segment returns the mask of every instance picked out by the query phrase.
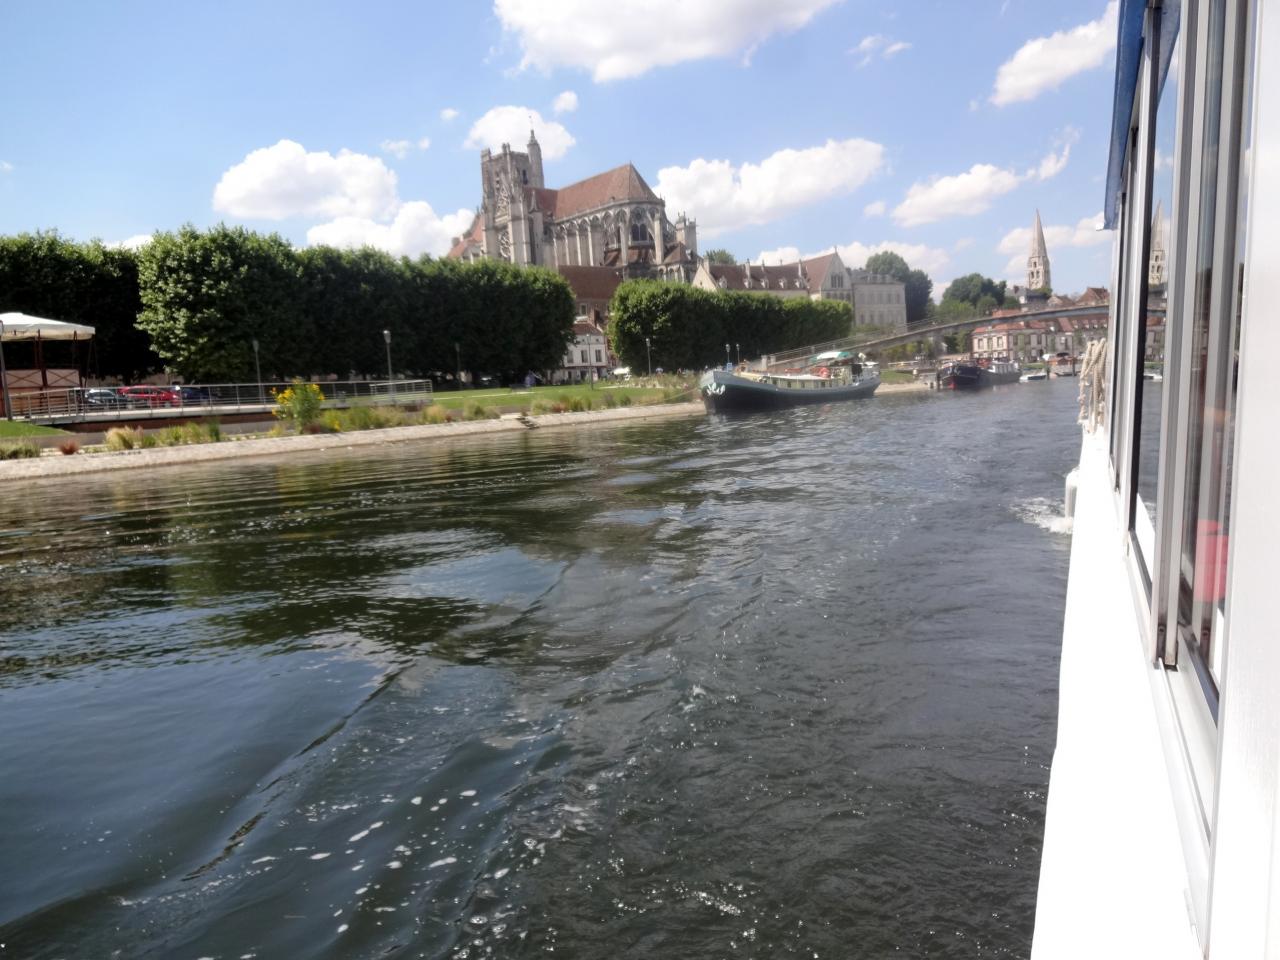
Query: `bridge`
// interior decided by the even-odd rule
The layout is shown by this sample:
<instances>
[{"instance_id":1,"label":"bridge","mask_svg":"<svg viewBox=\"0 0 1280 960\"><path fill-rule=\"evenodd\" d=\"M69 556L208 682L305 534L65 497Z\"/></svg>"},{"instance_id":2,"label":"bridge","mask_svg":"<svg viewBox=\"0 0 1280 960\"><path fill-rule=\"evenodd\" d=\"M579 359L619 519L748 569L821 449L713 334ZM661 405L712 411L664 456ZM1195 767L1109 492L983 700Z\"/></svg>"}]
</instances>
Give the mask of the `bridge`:
<instances>
[{"instance_id":1,"label":"bridge","mask_svg":"<svg viewBox=\"0 0 1280 960\"><path fill-rule=\"evenodd\" d=\"M850 337L775 354L765 357L766 368L771 370L793 366L817 354L832 351L854 351L864 353L877 353L892 347L924 340L937 340L948 334L971 330L979 326L1002 322L1041 321L1080 318L1107 317L1109 308L1107 303L1097 305L1056 307L1001 315L991 315L910 328L906 331L878 337ZM1163 302L1150 304L1148 314L1164 318L1165 308Z\"/></svg>"}]
</instances>

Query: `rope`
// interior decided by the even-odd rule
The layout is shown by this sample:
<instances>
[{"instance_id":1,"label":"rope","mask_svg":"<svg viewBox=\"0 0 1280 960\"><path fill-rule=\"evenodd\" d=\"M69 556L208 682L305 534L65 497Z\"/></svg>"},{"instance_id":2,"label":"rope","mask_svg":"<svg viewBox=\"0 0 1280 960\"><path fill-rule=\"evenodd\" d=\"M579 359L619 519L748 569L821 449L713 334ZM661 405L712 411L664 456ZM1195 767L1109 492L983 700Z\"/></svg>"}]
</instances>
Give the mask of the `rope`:
<instances>
[{"instance_id":1,"label":"rope","mask_svg":"<svg viewBox=\"0 0 1280 960\"><path fill-rule=\"evenodd\" d=\"M1088 342L1079 375L1080 383L1078 399L1079 403L1079 415L1078 422L1084 426L1087 432L1093 433L1102 421L1105 414L1106 404L1106 380L1107 358L1109 354L1109 343L1105 338Z\"/></svg>"}]
</instances>

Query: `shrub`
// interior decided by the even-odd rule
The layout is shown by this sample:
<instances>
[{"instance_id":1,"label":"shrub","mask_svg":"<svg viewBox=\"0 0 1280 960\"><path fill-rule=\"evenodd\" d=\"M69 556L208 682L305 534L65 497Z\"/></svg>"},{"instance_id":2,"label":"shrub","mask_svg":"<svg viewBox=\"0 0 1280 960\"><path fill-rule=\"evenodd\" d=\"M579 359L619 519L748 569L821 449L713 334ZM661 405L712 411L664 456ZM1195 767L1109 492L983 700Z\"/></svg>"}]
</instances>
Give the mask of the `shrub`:
<instances>
[{"instance_id":1,"label":"shrub","mask_svg":"<svg viewBox=\"0 0 1280 960\"><path fill-rule=\"evenodd\" d=\"M438 404L432 404L423 410L420 418L423 423L428 424L443 424L452 420L446 408Z\"/></svg>"},{"instance_id":2,"label":"shrub","mask_svg":"<svg viewBox=\"0 0 1280 960\"><path fill-rule=\"evenodd\" d=\"M564 402L556 401L551 404L550 409L551 413L564 413L567 411L567 407Z\"/></svg>"},{"instance_id":3,"label":"shrub","mask_svg":"<svg viewBox=\"0 0 1280 960\"><path fill-rule=\"evenodd\" d=\"M628 407L632 405L633 401L631 394L623 394L620 400L620 405L624 407Z\"/></svg>"},{"instance_id":4,"label":"shrub","mask_svg":"<svg viewBox=\"0 0 1280 960\"><path fill-rule=\"evenodd\" d=\"M58 450L64 455L73 455L79 452L80 448L79 443L74 439L69 439L58 444Z\"/></svg>"},{"instance_id":5,"label":"shrub","mask_svg":"<svg viewBox=\"0 0 1280 960\"><path fill-rule=\"evenodd\" d=\"M327 434L335 432L329 424L320 420L315 420L302 424L300 433L313 435L318 434Z\"/></svg>"},{"instance_id":6,"label":"shrub","mask_svg":"<svg viewBox=\"0 0 1280 960\"><path fill-rule=\"evenodd\" d=\"M317 384L302 381L296 377L285 390L273 393L276 403L273 413L279 419L291 422L295 427L302 430L318 421L324 400L323 393Z\"/></svg>"},{"instance_id":7,"label":"shrub","mask_svg":"<svg viewBox=\"0 0 1280 960\"><path fill-rule=\"evenodd\" d=\"M590 410L592 405L590 397L579 396L575 396L570 399L568 406L570 412L582 412Z\"/></svg>"},{"instance_id":8,"label":"shrub","mask_svg":"<svg viewBox=\"0 0 1280 960\"><path fill-rule=\"evenodd\" d=\"M191 444L201 444L220 441L222 438L220 426L216 421L191 421L181 426L182 443Z\"/></svg>"},{"instance_id":9,"label":"shrub","mask_svg":"<svg viewBox=\"0 0 1280 960\"><path fill-rule=\"evenodd\" d=\"M464 405L463 415L463 419L471 421L477 420L496 419L501 415L495 410L474 401L469 401Z\"/></svg>"},{"instance_id":10,"label":"shrub","mask_svg":"<svg viewBox=\"0 0 1280 960\"><path fill-rule=\"evenodd\" d=\"M155 434L154 438L157 444L161 446L174 446L188 443L184 428L176 426L171 426L162 429Z\"/></svg>"},{"instance_id":11,"label":"shrub","mask_svg":"<svg viewBox=\"0 0 1280 960\"><path fill-rule=\"evenodd\" d=\"M36 458L40 457L42 452L40 447L30 440L23 440L15 443L0 444L0 460L6 460Z\"/></svg>"},{"instance_id":12,"label":"shrub","mask_svg":"<svg viewBox=\"0 0 1280 960\"><path fill-rule=\"evenodd\" d=\"M150 449L158 446L158 440L155 435L146 433L140 430L139 432L141 435L138 442L138 446L143 449Z\"/></svg>"},{"instance_id":13,"label":"shrub","mask_svg":"<svg viewBox=\"0 0 1280 960\"><path fill-rule=\"evenodd\" d=\"M533 401L529 408L529 414L534 415L542 415L553 412L551 404L543 400L539 399Z\"/></svg>"},{"instance_id":14,"label":"shrub","mask_svg":"<svg viewBox=\"0 0 1280 960\"><path fill-rule=\"evenodd\" d=\"M143 433L139 428L117 427L109 430L106 435L105 444L109 451L124 451L139 448L141 444Z\"/></svg>"},{"instance_id":15,"label":"shrub","mask_svg":"<svg viewBox=\"0 0 1280 960\"><path fill-rule=\"evenodd\" d=\"M614 392L607 390L602 394L602 404L605 409L615 409L618 405L618 399Z\"/></svg>"}]
</instances>

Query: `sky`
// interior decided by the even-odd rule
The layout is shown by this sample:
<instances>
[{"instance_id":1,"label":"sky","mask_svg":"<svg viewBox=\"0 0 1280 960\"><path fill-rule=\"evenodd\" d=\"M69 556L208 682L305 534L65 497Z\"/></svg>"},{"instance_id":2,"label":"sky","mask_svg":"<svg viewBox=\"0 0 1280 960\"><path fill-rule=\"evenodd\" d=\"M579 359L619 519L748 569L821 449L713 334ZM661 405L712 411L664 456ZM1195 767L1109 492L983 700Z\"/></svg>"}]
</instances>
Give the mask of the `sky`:
<instances>
[{"instance_id":1,"label":"sky","mask_svg":"<svg viewBox=\"0 0 1280 960\"><path fill-rule=\"evenodd\" d=\"M861 266L875 250L894 249L933 278L936 298L953 277L974 272L1022 283L1035 211L1043 220L1056 291L1108 284L1111 234L1099 231L1112 93L1116 2L1017 0L469 0L451 3L398 0L229 0L207 3L6 0L0 7L0 34L9 38L0 75L0 235L52 228L73 239L139 245L153 232L225 222L283 235L295 244L373 245L398 255L441 254L468 225L480 199L479 150L508 141L523 151L532 125L542 145L547 186L560 187L630 161L666 202L669 218L683 211L697 221L700 250L725 247L742 260L773 262L837 249L848 266Z\"/></svg>"}]
</instances>

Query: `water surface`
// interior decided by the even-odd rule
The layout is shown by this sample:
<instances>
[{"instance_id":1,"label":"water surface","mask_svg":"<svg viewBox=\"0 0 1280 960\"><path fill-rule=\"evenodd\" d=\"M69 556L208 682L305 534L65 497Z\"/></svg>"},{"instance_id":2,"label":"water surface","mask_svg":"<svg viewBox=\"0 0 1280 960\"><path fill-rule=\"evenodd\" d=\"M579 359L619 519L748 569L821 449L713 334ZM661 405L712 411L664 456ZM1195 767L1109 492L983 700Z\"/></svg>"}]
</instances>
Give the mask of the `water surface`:
<instances>
[{"instance_id":1,"label":"water surface","mask_svg":"<svg viewBox=\"0 0 1280 960\"><path fill-rule=\"evenodd\" d=\"M1016 957L1028 954L1054 717L1068 538L1051 529L1078 446L1073 381L1050 381L965 396L899 396L741 419L705 418L316 453L288 458L80 478L10 489L0 513L0 955L15 957L243 958L252 957Z\"/></svg>"}]
</instances>

